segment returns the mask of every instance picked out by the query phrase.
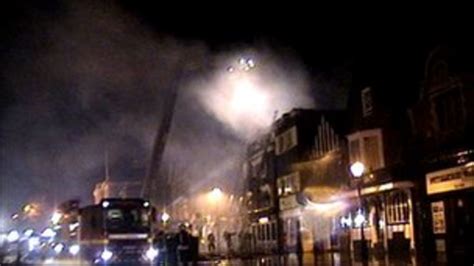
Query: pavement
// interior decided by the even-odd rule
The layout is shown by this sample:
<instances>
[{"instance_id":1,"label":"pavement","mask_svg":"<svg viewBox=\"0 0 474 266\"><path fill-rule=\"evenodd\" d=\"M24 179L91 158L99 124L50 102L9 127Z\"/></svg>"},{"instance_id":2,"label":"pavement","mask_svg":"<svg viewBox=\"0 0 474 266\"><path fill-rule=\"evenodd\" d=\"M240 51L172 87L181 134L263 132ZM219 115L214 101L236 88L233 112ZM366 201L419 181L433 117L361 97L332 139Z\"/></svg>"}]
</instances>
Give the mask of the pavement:
<instances>
[{"instance_id":1,"label":"pavement","mask_svg":"<svg viewBox=\"0 0 474 266\"><path fill-rule=\"evenodd\" d=\"M423 263L417 262L414 257L408 259L402 260L399 258L390 258L386 257L380 260L372 259L365 263L346 257L341 257L338 253L326 254L316 257L312 254L306 253L303 257L303 266L343 266L347 265L352 266L420 266L431 265L435 266L458 265L474 265L473 263L466 264L460 263L452 264L445 262ZM206 261L199 261L197 265L208 266L278 266L278 256L261 256L263 257L241 260L243 259L225 259L213 258ZM86 262L81 264L79 260L65 259L57 259L55 260L49 260L41 263L23 264L26 265L56 265L60 266L64 265L89 266ZM281 259L284 266L298 266L298 258L295 254L291 254Z\"/></svg>"},{"instance_id":2,"label":"pavement","mask_svg":"<svg viewBox=\"0 0 474 266\"><path fill-rule=\"evenodd\" d=\"M307 254L304 254L302 262L304 266L343 266L347 265L352 266L423 266L427 264L423 264L417 263L414 257L407 260L403 260L395 258L390 259L387 257L380 260L372 259L365 263L350 258L342 257L336 253L319 256L315 258L313 254ZM254 259L240 260L241 259L225 260L218 260L201 262L197 265L234 266L274 266L278 265L278 256L268 256ZM283 260L281 265L290 266L298 266L298 258L295 254L291 254ZM429 265L449 265L447 264L438 264L428 264Z\"/></svg>"}]
</instances>

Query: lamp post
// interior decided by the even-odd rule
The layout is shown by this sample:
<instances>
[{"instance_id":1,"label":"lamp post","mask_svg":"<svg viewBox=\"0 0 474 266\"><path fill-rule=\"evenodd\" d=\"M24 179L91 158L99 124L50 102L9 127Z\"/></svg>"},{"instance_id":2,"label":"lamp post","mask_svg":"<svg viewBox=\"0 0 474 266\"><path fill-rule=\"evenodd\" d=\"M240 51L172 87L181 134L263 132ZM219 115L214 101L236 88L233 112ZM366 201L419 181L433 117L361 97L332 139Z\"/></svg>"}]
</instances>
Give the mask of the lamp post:
<instances>
[{"instance_id":1,"label":"lamp post","mask_svg":"<svg viewBox=\"0 0 474 266\"><path fill-rule=\"evenodd\" d=\"M365 237L364 230L364 224L365 220L362 213L363 206L362 201L361 189L362 185L363 177L362 179L365 169L365 165L360 162L354 162L350 167L350 172L352 176L357 182L357 193L359 204L359 213L357 214L356 219L360 221L360 226L359 224L361 239L360 250L361 258L362 262L368 262L368 249ZM361 217L359 220L357 218Z\"/></svg>"}]
</instances>

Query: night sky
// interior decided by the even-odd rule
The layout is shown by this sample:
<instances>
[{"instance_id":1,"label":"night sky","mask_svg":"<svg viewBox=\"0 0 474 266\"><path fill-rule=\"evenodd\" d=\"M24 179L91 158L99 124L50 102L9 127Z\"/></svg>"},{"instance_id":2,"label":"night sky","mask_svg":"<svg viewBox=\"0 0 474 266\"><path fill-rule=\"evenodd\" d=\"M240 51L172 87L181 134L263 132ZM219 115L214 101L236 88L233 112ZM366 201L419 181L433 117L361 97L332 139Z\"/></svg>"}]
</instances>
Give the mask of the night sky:
<instances>
[{"instance_id":1,"label":"night sky","mask_svg":"<svg viewBox=\"0 0 474 266\"><path fill-rule=\"evenodd\" d=\"M235 7L232 12L212 11L175 15L157 4L127 1L17 1L14 5L2 8L2 25L0 105L1 216L8 215L28 200L55 202L74 197L80 198L86 203L90 201L92 186L103 177L103 161L105 149L110 153L112 178L119 180L130 180L144 175L148 162L165 92L174 85L178 62L184 58L197 65L206 66L224 54L238 50L257 47L274 55L292 58L309 78L310 93L318 109L345 108L348 88L372 82L391 84L390 88L416 93L424 59L429 51L436 43L438 39L419 35L414 39L386 32L367 38L362 34L357 34L357 27L320 11L310 14L289 10L277 12L263 11L246 7ZM205 169L211 177L226 176L232 179L231 184L236 183L239 166L237 162L246 141L239 138L196 103L192 93L186 91L180 95L165 160L171 165L176 165L191 178ZM206 72L201 70L201 77L187 76L184 83L197 78L206 83ZM299 17L289 17L288 12Z\"/></svg>"}]
</instances>

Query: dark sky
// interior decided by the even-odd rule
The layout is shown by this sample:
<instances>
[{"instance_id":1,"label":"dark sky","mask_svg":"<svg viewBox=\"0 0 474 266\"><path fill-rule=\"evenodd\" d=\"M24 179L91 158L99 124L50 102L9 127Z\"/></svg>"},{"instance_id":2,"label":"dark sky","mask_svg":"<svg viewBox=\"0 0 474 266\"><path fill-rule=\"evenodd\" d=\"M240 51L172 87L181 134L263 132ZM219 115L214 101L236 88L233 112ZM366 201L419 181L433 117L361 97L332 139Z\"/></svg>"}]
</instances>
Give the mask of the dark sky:
<instances>
[{"instance_id":1,"label":"dark sky","mask_svg":"<svg viewBox=\"0 0 474 266\"><path fill-rule=\"evenodd\" d=\"M372 34L350 22L352 18L343 13L327 14L322 10L289 9L285 6L277 12L231 3L220 11L208 9L204 12L190 7L191 12L173 12L157 3L136 1L16 1L9 6L2 6L2 27L0 52L1 74L0 85L1 211L5 215L21 205L24 200L60 201L72 197L78 197L89 202L93 184L102 178L104 150L110 153L112 177L120 179L143 175L158 122L164 93L173 86L178 62L184 58L193 64L204 67L217 56L242 48L263 47L274 54L289 55L302 64L309 77L311 93L320 108L343 108L347 100L347 90L354 84L362 84L368 80L393 81L402 90L416 87L424 57L438 39L418 34L413 38L407 34L386 30ZM236 163L244 143L196 104L196 100L186 91L180 97L166 158L172 165L180 165L187 174L208 169L212 175L235 175ZM215 166L217 161L221 161L225 168Z\"/></svg>"}]
</instances>

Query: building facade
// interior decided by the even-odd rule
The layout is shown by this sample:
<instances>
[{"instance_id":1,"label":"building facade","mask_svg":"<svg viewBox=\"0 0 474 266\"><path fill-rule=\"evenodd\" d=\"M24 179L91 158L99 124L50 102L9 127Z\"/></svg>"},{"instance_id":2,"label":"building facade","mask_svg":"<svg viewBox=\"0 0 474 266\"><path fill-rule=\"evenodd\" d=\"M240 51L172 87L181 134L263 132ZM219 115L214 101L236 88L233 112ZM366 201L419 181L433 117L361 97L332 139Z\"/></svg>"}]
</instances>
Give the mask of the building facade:
<instances>
[{"instance_id":1,"label":"building facade","mask_svg":"<svg viewBox=\"0 0 474 266\"><path fill-rule=\"evenodd\" d=\"M340 196L352 202L352 206L341 219L341 227L349 232L351 247L356 257L360 256L361 245L367 245L372 256L382 258L387 255L394 257L410 259L416 250L416 239L415 235L416 221L416 208L414 204L419 193L416 184L416 175L410 157L411 150L408 118L405 105L387 93L383 83L373 82L368 80L355 87L349 103L349 111L351 115L349 132L347 136L349 165L361 161L365 166L365 171L360 181L352 178L351 189ZM360 189L361 198L358 197L357 189Z\"/></svg>"},{"instance_id":2,"label":"building facade","mask_svg":"<svg viewBox=\"0 0 474 266\"><path fill-rule=\"evenodd\" d=\"M274 127L275 135L275 153L277 184L277 190L279 202L279 216L282 224L283 246L283 251L290 256L296 253L303 253L305 258L316 253L328 251L339 245L334 239L334 230L335 214L343 209L339 202L333 202L331 197L341 191L348 181L346 167L345 112L339 111L329 111L294 109L277 120Z\"/></svg>"},{"instance_id":3,"label":"building facade","mask_svg":"<svg viewBox=\"0 0 474 266\"><path fill-rule=\"evenodd\" d=\"M247 152L243 167L243 175L245 182L245 192L243 196L245 200L245 204L247 215L248 238L250 239L250 252L256 254L270 254L277 253L280 245L278 237L280 232L278 217L278 204L276 195L275 158L274 140L273 133L269 133L252 142L247 148Z\"/></svg>"},{"instance_id":4,"label":"building facade","mask_svg":"<svg viewBox=\"0 0 474 266\"><path fill-rule=\"evenodd\" d=\"M425 218L421 227L424 243L423 247L427 255L437 253L438 260L446 260L458 262L466 262L473 259L471 254L474 249L473 231L474 221L474 142L474 83L473 52L467 47L438 47L431 52L425 64L424 80L419 99L410 110L413 135L417 142L420 171L420 186L424 192L425 200L421 202L424 211L422 214Z\"/></svg>"}]
</instances>

